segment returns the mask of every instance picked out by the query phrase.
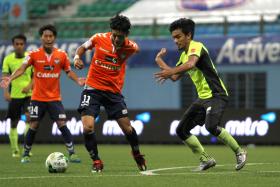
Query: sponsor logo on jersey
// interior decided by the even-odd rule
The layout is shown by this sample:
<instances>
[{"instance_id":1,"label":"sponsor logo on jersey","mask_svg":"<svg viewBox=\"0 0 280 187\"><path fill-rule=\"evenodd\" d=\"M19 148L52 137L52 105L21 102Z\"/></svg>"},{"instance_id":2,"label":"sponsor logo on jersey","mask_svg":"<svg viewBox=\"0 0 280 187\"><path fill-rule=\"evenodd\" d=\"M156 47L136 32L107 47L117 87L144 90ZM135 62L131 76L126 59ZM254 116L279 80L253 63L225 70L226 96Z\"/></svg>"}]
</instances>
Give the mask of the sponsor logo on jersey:
<instances>
[{"instance_id":1,"label":"sponsor logo on jersey","mask_svg":"<svg viewBox=\"0 0 280 187\"><path fill-rule=\"evenodd\" d=\"M106 56L105 59L106 61L111 62L115 64L117 64L117 58L112 57L110 56Z\"/></svg>"},{"instance_id":2,"label":"sponsor logo on jersey","mask_svg":"<svg viewBox=\"0 0 280 187\"><path fill-rule=\"evenodd\" d=\"M103 68L114 71L118 71L122 68L119 66L112 65L108 64L102 63L103 62L99 60L95 60L95 64Z\"/></svg>"},{"instance_id":3,"label":"sponsor logo on jersey","mask_svg":"<svg viewBox=\"0 0 280 187\"><path fill-rule=\"evenodd\" d=\"M38 60L35 62L40 63L45 63L45 60ZM29 58L30 60L30 57Z\"/></svg>"},{"instance_id":4,"label":"sponsor logo on jersey","mask_svg":"<svg viewBox=\"0 0 280 187\"><path fill-rule=\"evenodd\" d=\"M44 70L49 71L50 71L54 70L54 66L48 65L44 65Z\"/></svg>"},{"instance_id":5,"label":"sponsor logo on jersey","mask_svg":"<svg viewBox=\"0 0 280 187\"><path fill-rule=\"evenodd\" d=\"M59 73L47 73L37 72L36 76L40 78L59 78Z\"/></svg>"}]
</instances>

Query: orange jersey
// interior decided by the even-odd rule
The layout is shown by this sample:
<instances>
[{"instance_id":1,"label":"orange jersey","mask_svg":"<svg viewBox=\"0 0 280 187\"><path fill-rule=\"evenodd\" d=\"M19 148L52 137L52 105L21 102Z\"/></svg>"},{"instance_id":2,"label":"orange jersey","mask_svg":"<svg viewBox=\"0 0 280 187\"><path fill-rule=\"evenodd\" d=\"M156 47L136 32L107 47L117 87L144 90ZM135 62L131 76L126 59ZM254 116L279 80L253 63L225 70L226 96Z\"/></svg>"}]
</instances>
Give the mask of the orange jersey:
<instances>
[{"instance_id":1,"label":"orange jersey","mask_svg":"<svg viewBox=\"0 0 280 187\"><path fill-rule=\"evenodd\" d=\"M67 71L71 70L70 62L66 53L60 49L54 48L51 55L46 53L42 47L38 49L30 52L26 59L24 63L26 63L33 66L34 71L33 75L34 81L32 96L32 100L47 102L48 101L61 101L60 88L60 84L59 77L60 79L61 70Z\"/></svg>"},{"instance_id":2,"label":"orange jersey","mask_svg":"<svg viewBox=\"0 0 280 187\"><path fill-rule=\"evenodd\" d=\"M86 48L89 49L95 48L94 56L93 56L87 77L86 81L86 85L94 88L99 90L108 91L115 93L121 93L122 88L124 83L126 63L126 61L128 58L139 50L138 45L134 42L126 38L123 45L120 49L116 50L111 40L111 33L110 32L106 33L99 33L94 35L86 42L82 45Z\"/></svg>"}]
</instances>

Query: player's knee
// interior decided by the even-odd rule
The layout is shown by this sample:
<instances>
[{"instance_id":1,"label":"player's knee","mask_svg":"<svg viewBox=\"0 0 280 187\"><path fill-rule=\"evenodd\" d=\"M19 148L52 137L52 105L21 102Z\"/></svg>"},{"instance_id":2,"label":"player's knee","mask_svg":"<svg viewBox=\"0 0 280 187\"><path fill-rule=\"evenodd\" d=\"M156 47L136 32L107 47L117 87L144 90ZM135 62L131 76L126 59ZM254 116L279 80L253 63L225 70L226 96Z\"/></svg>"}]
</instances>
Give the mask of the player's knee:
<instances>
[{"instance_id":1,"label":"player's knee","mask_svg":"<svg viewBox=\"0 0 280 187\"><path fill-rule=\"evenodd\" d=\"M85 133L89 133L93 131L94 131L94 127L93 124L83 124L83 130Z\"/></svg>"},{"instance_id":2,"label":"player's knee","mask_svg":"<svg viewBox=\"0 0 280 187\"><path fill-rule=\"evenodd\" d=\"M207 125L206 124L206 128L209 133L215 136L218 136L220 133L220 131L218 127L216 126L215 126L211 125L213 126Z\"/></svg>"},{"instance_id":3,"label":"player's knee","mask_svg":"<svg viewBox=\"0 0 280 187\"><path fill-rule=\"evenodd\" d=\"M182 125L178 125L178 127L176 129L176 133L178 137L182 140L185 140L188 136L188 132L185 132L183 126Z\"/></svg>"},{"instance_id":4,"label":"player's knee","mask_svg":"<svg viewBox=\"0 0 280 187\"><path fill-rule=\"evenodd\" d=\"M36 121L31 121L30 124L30 128L34 130L37 130L39 126L39 123Z\"/></svg>"}]
</instances>

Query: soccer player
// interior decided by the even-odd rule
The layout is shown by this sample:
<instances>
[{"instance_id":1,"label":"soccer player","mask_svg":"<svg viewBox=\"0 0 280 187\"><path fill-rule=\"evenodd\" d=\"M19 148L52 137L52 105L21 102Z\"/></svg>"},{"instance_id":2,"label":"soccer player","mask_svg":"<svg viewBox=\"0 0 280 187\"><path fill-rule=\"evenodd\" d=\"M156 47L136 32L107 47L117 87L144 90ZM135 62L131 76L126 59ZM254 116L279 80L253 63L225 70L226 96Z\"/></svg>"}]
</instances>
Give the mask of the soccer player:
<instances>
[{"instance_id":1,"label":"soccer player","mask_svg":"<svg viewBox=\"0 0 280 187\"><path fill-rule=\"evenodd\" d=\"M86 81L85 88L81 95L81 99L78 111L80 112L83 125L84 132L85 146L89 153L91 158L93 161L92 172L101 172L103 168L103 163L98 153L96 137L94 130L94 121L99 114L100 110L100 106L104 106L109 118L116 120L126 137L132 148L132 154L136 162L138 167L141 171L146 170L146 165L144 157L139 151L138 138L135 130L131 125L128 116L128 112L124 98L121 92L124 83L126 60L132 55L139 51L138 45L127 38L131 25L129 20L127 17L120 15L116 15L110 19L110 24L111 32L103 33L98 33L94 35L87 41L77 49L74 59L74 66L78 69L82 69L84 65L81 58L85 51L95 49L94 55L92 59Z\"/></svg>"},{"instance_id":2,"label":"soccer player","mask_svg":"<svg viewBox=\"0 0 280 187\"><path fill-rule=\"evenodd\" d=\"M76 82L78 85L83 86L85 80L77 77L77 76L71 69L70 63L67 54L63 51L54 47L54 44L57 34L56 28L52 25L44 25L39 30L39 34L41 37L42 47L29 53L25 60L19 69L16 70L11 76L2 78L1 87L7 87L11 81L23 74L29 66L33 66L34 70L34 86L29 109L31 120L30 127L25 138L24 151L21 161L22 163L26 163L30 162L29 153L32 147L39 124L39 122L44 116L45 112L49 113L51 118L57 123L58 127L62 134L66 146L69 153L69 158L70 162L80 162L79 157L75 154L72 136L65 123L66 115L61 100L59 78L62 70L66 72L69 78Z\"/></svg>"},{"instance_id":3,"label":"soccer player","mask_svg":"<svg viewBox=\"0 0 280 187\"><path fill-rule=\"evenodd\" d=\"M155 76L160 83L163 83L167 78L175 81L179 80L185 73L188 73L196 88L199 98L193 102L183 115L179 124L176 130L178 137L191 148L192 152L200 159L200 166L196 169L199 171L207 169L216 166L216 161L208 154L206 152L196 136L192 135L189 131L197 125L201 125L205 124L206 129L219 140L232 149L236 156L237 162L235 169L238 170L242 169L246 162L246 151L242 149L236 141L224 128L220 127L220 121L228 101L229 94L223 82L220 78L208 52L207 48L202 43L193 40L195 27L195 23L189 19L182 18L171 23L169 30L175 43L182 52L179 60L175 67L171 68L164 62L163 57L167 52L165 48L162 48L158 53L155 59L156 62L161 69L160 72L155 73Z\"/></svg>"},{"instance_id":4,"label":"soccer player","mask_svg":"<svg viewBox=\"0 0 280 187\"><path fill-rule=\"evenodd\" d=\"M11 89L5 88L4 91L4 99L9 102L7 116L5 117L10 118L11 122L11 126L10 131L9 138L12 151L12 157L20 157L20 152L18 144L18 137L17 126L22 113L26 115L26 133L29 126L29 114L27 108L29 104L31 96L32 82L32 68L30 67L26 69L26 73L22 75L17 79L11 82ZM25 52L26 38L23 34L18 34L13 37L12 40L14 51L5 57L3 62L2 71L2 76L7 77L18 69L22 64L24 60L27 55L27 52Z\"/></svg>"}]
</instances>

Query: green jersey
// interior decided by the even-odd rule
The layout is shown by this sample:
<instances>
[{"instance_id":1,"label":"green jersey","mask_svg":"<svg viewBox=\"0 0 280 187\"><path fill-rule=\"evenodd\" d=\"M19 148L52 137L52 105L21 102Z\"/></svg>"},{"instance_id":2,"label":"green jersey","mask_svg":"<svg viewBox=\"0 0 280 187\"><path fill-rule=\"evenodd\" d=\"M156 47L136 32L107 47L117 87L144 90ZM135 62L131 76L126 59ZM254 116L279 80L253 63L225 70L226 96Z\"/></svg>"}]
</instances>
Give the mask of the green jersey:
<instances>
[{"instance_id":1,"label":"green jersey","mask_svg":"<svg viewBox=\"0 0 280 187\"><path fill-rule=\"evenodd\" d=\"M10 92L11 98L23 98L31 96L31 90L28 94L22 93L23 88L25 88L31 82L32 78L32 68L30 67L28 67L24 73L19 77L11 82L11 94ZM5 57L3 62L2 73L11 74L17 70L22 64L25 58L26 55L27 57L27 53L26 51L23 58L16 58L15 53L13 52Z\"/></svg>"},{"instance_id":2,"label":"green jersey","mask_svg":"<svg viewBox=\"0 0 280 187\"><path fill-rule=\"evenodd\" d=\"M228 93L222 81L219 77L215 67L209 55L208 51L204 45L202 43L191 40L187 54L185 51L181 53L180 59L176 65L177 66L181 65L188 62L189 57L193 55L194 55L200 58L199 59L194 68L187 71L187 72L190 76L196 88L198 95L199 99L205 99L210 98L214 96L228 96Z\"/></svg>"}]
</instances>

